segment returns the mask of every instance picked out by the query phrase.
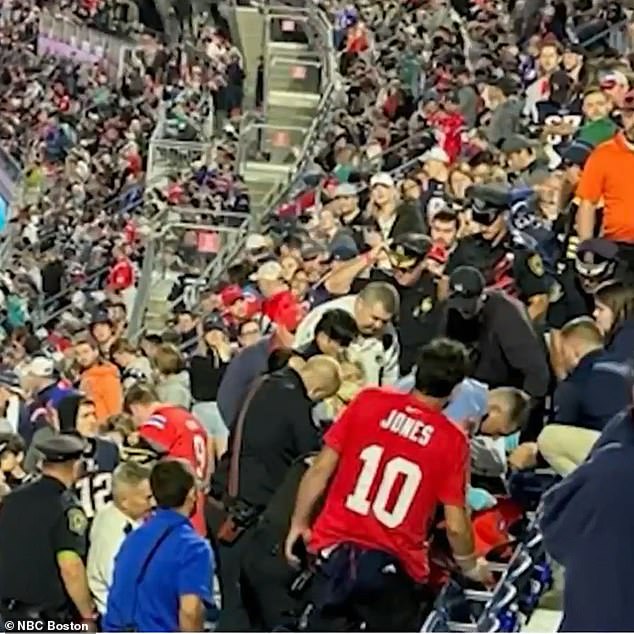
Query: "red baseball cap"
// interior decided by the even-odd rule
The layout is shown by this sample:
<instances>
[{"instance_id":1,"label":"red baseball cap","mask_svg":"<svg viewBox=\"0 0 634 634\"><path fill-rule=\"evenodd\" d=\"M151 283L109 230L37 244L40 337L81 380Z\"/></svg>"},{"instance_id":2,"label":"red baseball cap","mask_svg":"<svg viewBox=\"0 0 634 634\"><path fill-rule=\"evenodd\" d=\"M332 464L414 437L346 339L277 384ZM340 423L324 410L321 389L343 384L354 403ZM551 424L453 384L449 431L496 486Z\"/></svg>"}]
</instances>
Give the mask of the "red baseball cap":
<instances>
[{"instance_id":1,"label":"red baseball cap","mask_svg":"<svg viewBox=\"0 0 634 634\"><path fill-rule=\"evenodd\" d=\"M236 284L231 284L233 285L226 286L219 294L222 303L225 307L229 307L237 301L243 299L244 295L242 290L240 286Z\"/></svg>"}]
</instances>

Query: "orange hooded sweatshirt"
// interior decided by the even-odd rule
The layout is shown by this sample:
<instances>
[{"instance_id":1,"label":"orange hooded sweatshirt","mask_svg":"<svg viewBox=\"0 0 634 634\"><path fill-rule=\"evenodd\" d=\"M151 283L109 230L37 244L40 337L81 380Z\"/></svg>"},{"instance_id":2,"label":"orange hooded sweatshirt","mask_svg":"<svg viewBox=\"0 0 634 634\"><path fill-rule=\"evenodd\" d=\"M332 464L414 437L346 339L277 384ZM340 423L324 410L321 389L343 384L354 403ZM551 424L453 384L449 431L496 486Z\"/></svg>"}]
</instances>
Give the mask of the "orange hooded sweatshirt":
<instances>
[{"instance_id":1,"label":"orange hooded sweatshirt","mask_svg":"<svg viewBox=\"0 0 634 634\"><path fill-rule=\"evenodd\" d=\"M104 422L109 416L121 413L123 404L123 395L119 372L115 365L108 362L101 362L82 372L80 383L80 390L95 403L96 413L99 422Z\"/></svg>"}]
</instances>

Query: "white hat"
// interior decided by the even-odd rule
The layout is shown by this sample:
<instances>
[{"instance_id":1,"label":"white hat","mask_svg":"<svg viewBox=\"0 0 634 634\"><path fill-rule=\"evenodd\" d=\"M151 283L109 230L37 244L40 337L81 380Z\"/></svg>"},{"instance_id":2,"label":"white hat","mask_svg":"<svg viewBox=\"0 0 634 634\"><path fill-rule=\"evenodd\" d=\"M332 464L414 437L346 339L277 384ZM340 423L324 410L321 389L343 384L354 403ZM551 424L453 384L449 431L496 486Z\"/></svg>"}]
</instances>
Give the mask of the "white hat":
<instances>
[{"instance_id":1,"label":"white hat","mask_svg":"<svg viewBox=\"0 0 634 634\"><path fill-rule=\"evenodd\" d=\"M245 247L246 251L254 251L268 247L269 243L267 239L264 235L260 234L251 234L247 236Z\"/></svg>"},{"instance_id":2,"label":"white hat","mask_svg":"<svg viewBox=\"0 0 634 634\"><path fill-rule=\"evenodd\" d=\"M384 186L390 188L394 188L395 184L393 179L390 174L383 172L373 175L370 181L370 187L372 188L378 185Z\"/></svg>"},{"instance_id":3,"label":"white hat","mask_svg":"<svg viewBox=\"0 0 634 634\"><path fill-rule=\"evenodd\" d=\"M421 157L421 161L425 162L428 161L436 161L448 164L451 162L449 157L445 150L439 146L434 146L429 150L424 153Z\"/></svg>"},{"instance_id":4,"label":"white hat","mask_svg":"<svg viewBox=\"0 0 634 634\"><path fill-rule=\"evenodd\" d=\"M54 363L51 359L41 356L33 358L24 369L24 374L28 374L42 378L51 378L55 373Z\"/></svg>"},{"instance_id":5,"label":"white hat","mask_svg":"<svg viewBox=\"0 0 634 634\"><path fill-rule=\"evenodd\" d=\"M283 271L281 265L276 261L269 261L264 263L258 268L257 272L251 275L250 279L254 281L276 281L282 279L282 275Z\"/></svg>"}]
</instances>

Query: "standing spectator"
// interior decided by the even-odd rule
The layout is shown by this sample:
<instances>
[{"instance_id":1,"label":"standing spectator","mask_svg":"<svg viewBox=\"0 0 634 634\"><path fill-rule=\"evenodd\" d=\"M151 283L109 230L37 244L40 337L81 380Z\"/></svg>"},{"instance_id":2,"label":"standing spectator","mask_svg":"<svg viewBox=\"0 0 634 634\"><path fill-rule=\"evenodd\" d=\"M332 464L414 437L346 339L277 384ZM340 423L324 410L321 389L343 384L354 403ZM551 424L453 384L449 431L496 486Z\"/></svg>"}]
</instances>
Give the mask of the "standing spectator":
<instances>
[{"instance_id":1,"label":"standing spectator","mask_svg":"<svg viewBox=\"0 0 634 634\"><path fill-rule=\"evenodd\" d=\"M108 595L106 612L103 622L103 629L110 632L131 631L204 631L205 607L212 604L211 585L214 573L213 555L208 542L196 534L189 520L197 504L198 496L196 478L190 466L179 460L164 460L155 465L150 476L151 489L158 508L155 514L139 528L128 535L122 545L114 565L112 586Z\"/></svg>"},{"instance_id":2,"label":"standing spectator","mask_svg":"<svg viewBox=\"0 0 634 634\"><path fill-rule=\"evenodd\" d=\"M207 433L201 423L188 411L180 407L160 402L155 389L145 384L135 384L126 394L125 409L132 414L139 437L169 457L184 460L190 464L201 486L201 492L191 521L200 535L206 535L204 512L205 497L202 489L208 481L209 471L209 457Z\"/></svg>"},{"instance_id":3,"label":"standing spectator","mask_svg":"<svg viewBox=\"0 0 634 634\"><path fill-rule=\"evenodd\" d=\"M74 353L80 369L79 388L94 402L98 421L102 424L109 416L120 413L122 408L122 387L117 368L111 363L104 360L101 356L97 342L89 337L81 337L74 342Z\"/></svg>"},{"instance_id":4,"label":"standing spectator","mask_svg":"<svg viewBox=\"0 0 634 634\"><path fill-rule=\"evenodd\" d=\"M123 390L127 390L130 386L136 382L144 382L151 381L153 375L151 364L147 357L143 355L127 339L117 339L112 345L110 349L110 354L112 359L120 369Z\"/></svg>"},{"instance_id":5,"label":"standing spectator","mask_svg":"<svg viewBox=\"0 0 634 634\"><path fill-rule=\"evenodd\" d=\"M634 154L630 146L634 141L634 92L629 92L626 97L621 112L624 130L602 144L592 152L585 165L577 190L577 195L580 200L577 215L577 230L581 241L594 237L596 218L595 210L600 201L603 200L603 211L601 223L601 232L603 236L620 244L623 255L627 260L630 267L634 266L634 223L630 211L634 203L634 183L628 176L634 168Z\"/></svg>"},{"instance_id":6,"label":"standing spectator","mask_svg":"<svg viewBox=\"0 0 634 634\"><path fill-rule=\"evenodd\" d=\"M192 398L190 388L190 380L183 356L175 346L170 344L162 344L157 351L154 360L154 364L158 375L156 383L157 392L161 401L182 407L190 410Z\"/></svg>"},{"instance_id":7,"label":"standing spectator","mask_svg":"<svg viewBox=\"0 0 634 634\"><path fill-rule=\"evenodd\" d=\"M115 335L114 326L112 322L108 310L99 307L93 314L91 318L91 322L89 328L91 334L99 348L100 353L105 357L109 356L111 346L115 339Z\"/></svg>"},{"instance_id":8,"label":"standing spectator","mask_svg":"<svg viewBox=\"0 0 634 634\"><path fill-rule=\"evenodd\" d=\"M225 325L220 315L212 313L205 318L202 323L202 336L197 349L190 361L189 373L191 385L191 395L194 402L192 409L193 414L199 419L209 433L210 441L213 445L213 455L217 461L226 451L229 432L224 423L216 402L220 383L231 359L232 353Z\"/></svg>"},{"instance_id":9,"label":"standing spectator","mask_svg":"<svg viewBox=\"0 0 634 634\"><path fill-rule=\"evenodd\" d=\"M122 246L116 246L113 250L114 263L108 274L107 283L107 288L122 295L128 315L132 312L135 294L134 290L135 282L135 274L133 265Z\"/></svg>"},{"instance_id":10,"label":"standing spectator","mask_svg":"<svg viewBox=\"0 0 634 634\"><path fill-rule=\"evenodd\" d=\"M630 493L633 481L632 462L634 444L622 438L593 452L593 457L580 466L559 484L545 494L541 526L547 551L565 569L563 599L563 619L557 630L563 632L598 631L631 631L634 627L634 614L631 608L634 601L634 588L623 581L629 578L634 561L631 549L626 547L634 528L634 510ZM600 583L597 583L597 571L600 571Z\"/></svg>"},{"instance_id":11,"label":"standing spectator","mask_svg":"<svg viewBox=\"0 0 634 634\"><path fill-rule=\"evenodd\" d=\"M26 483L30 477L27 473L23 466L25 455L25 444L21 437L17 434L0 434L0 462L1 480L12 490Z\"/></svg>"},{"instance_id":12,"label":"standing spectator","mask_svg":"<svg viewBox=\"0 0 634 634\"><path fill-rule=\"evenodd\" d=\"M20 433L28 424L28 409L26 405L17 375L9 368L0 368L0 431L15 434Z\"/></svg>"},{"instance_id":13,"label":"standing spectator","mask_svg":"<svg viewBox=\"0 0 634 634\"><path fill-rule=\"evenodd\" d=\"M345 628L346 616L351 614L373 630L417 631L421 624L422 604L425 600L421 587L430 575L426 548L427 528L439 502L443 505L448 538L456 561L466 576L478 581L487 581L491 576L476 557L473 533L465 498L469 451L466 436L443 415L442 411L454 389L464 379L468 364L467 353L462 345L439 339L423 348L419 359L414 395L373 388L361 392L326 433L325 445L304 476L299 488L285 550L288 560L299 565L294 549L300 540L315 554L329 548L328 567L331 574L356 582L353 562L361 562L368 551L380 551L383 555L374 566L368 564L365 575L373 579L371 592L366 585L362 601L356 600L355 588L342 583L341 592L324 606L320 601L309 616L311 629ZM318 573L311 589L319 597L328 582ZM325 504L313 522L316 504L325 493ZM394 571L385 575L386 565ZM402 483L395 492L395 481Z\"/></svg>"},{"instance_id":14,"label":"standing spectator","mask_svg":"<svg viewBox=\"0 0 634 634\"><path fill-rule=\"evenodd\" d=\"M315 403L334 395L340 387L340 367L336 361L323 355L316 355L298 370L285 368L268 376L259 384L255 384L241 408L241 431L235 433L230 456L220 464L212 486L222 500L231 495L241 505L243 514L250 519L247 531L255 526L257 517L281 483L287 470L295 460L319 447L319 433L313 421L312 410ZM238 543L221 542L219 546L220 574L223 596L223 608L219 625L221 631L240 631L248 627L240 590L240 559L248 537L244 536ZM232 490L233 482L237 483L237 491Z\"/></svg>"},{"instance_id":15,"label":"standing spectator","mask_svg":"<svg viewBox=\"0 0 634 634\"><path fill-rule=\"evenodd\" d=\"M143 518L148 514L152 505L152 493L149 482L150 472L148 468L134 462L127 462L117 467L113 473L112 482L112 492L113 500L101 509L94 518L90 532L90 545L88 553L87 566L88 583L98 611L102 617L105 613L109 591L111 586L116 555L126 535L132 530L139 527Z\"/></svg>"},{"instance_id":16,"label":"standing spectator","mask_svg":"<svg viewBox=\"0 0 634 634\"><path fill-rule=\"evenodd\" d=\"M367 381L371 385L390 385L395 383L399 377L399 344L397 335L392 322L399 312L399 297L393 286L384 282L371 282L357 295L347 295L327 302L312 310L299 325L295 338L295 346L300 348L311 343L315 337L315 328L325 313L334 309L343 309L353 317L360 335L348 348L349 359L360 363Z\"/></svg>"}]
</instances>

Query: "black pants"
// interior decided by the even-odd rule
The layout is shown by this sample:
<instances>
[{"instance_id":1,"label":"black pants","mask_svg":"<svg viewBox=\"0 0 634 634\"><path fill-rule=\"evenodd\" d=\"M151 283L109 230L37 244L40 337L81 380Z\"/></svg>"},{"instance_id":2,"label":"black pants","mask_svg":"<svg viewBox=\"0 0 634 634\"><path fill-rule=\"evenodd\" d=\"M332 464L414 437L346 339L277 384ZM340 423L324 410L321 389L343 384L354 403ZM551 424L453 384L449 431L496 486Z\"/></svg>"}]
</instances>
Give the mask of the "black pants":
<instances>
[{"instance_id":1,"label":"black pants","mask_svg":"<svg viewBox=\"0 0 634 634\"><path fill-rule=\"evenodd\" d=\"M306 631L341 632L356 628L363 624L365 631L402 632L419 632L425 618L429 613L433 605L433 596L427 587L417 584L398 568L396 574L385 574L385 583L381 590L363 595L355 595L339 607L309 613L306 624ZM311 590L318 591L319 578L317 578Z\"/></svg>"},{"instance_id":2,"label":"black pants","mask_svg":"<svg viewBox=\"0 0 634 634\"><path fill-rule=\"evenodd\" d=\"M301 599L292 597L288 592L298 573L287 564L276 528L263 521L254 530L253 536L245 551L242 561L241 586L242 597L252 628L257 631L274 631L277 627L291 626L295 623L306 601L305 596Z\"/></svg>"},{"instance_id":3,"label":"black pants","mask_svg":"<svg viewBox=\"0 0 634 634\"><path fill-rule=\"evenodd\" d=\"M250 630L250 621L243 602L241 586L241 560L253 535L253 528L249 528L244 533L235 543L229 546L219 543L217 549L219 560L219 577L222 596L222 607L218 624L216 631L223 632L246 631Z\"/></svg>"}]
</instances>

